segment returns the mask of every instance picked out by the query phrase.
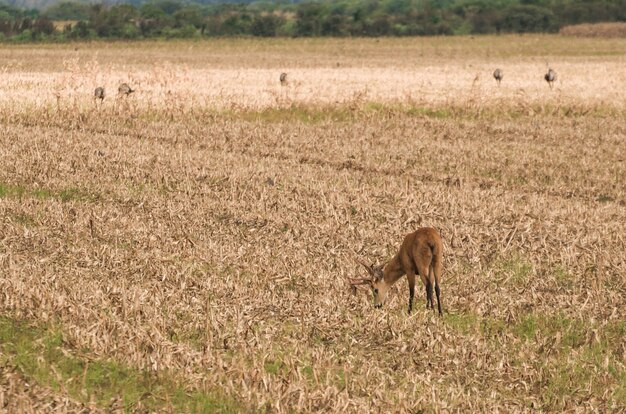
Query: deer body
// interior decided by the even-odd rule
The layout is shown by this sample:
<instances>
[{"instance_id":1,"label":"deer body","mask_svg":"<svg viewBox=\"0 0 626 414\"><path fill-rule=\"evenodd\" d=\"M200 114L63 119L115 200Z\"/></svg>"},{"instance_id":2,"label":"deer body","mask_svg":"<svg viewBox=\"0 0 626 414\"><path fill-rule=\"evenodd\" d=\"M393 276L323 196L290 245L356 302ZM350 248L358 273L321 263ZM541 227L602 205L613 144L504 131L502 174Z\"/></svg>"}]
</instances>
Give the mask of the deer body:
<instances>
[{"instance_id":1,"label":"deer body","mask_svg":"<svg viewBox=\"0 0 626 414\"><path fill-rule=\"evenodd\" d=\"M434 228L421 228L413 233L406 235L397 254L382 268L378 268L361 263L367 268L371 278L351 280L351 285L369 284L372 288L374 295L374 303L375 307L381 307L391 286L406 274L409 286L409 314L412 310L416 279L417 274L426 288L427 306L434 310L433 297L433 288L436 295L439 315L442 314L440 295L440 283L442 271L443 249L443 244L440 236Z\"/></svg>"}]
</instances>

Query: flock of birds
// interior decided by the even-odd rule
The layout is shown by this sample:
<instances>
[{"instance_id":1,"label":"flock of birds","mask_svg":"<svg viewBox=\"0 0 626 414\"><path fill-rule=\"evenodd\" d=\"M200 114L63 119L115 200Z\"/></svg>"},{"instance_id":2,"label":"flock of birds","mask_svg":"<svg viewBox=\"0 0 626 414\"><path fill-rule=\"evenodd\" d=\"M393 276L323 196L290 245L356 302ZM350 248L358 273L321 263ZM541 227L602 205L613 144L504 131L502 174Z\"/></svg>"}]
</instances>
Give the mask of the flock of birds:
<instances>
[{"instance_id":1,"label":"flock of birds","mask_svg":"<svg viewBox=\"0 0 626 414\"><path fill-rule=\"evenodd\" d=\"M548 68L547 72L544 76L544 78L548 84L551 90L553 87L553 85L557 78L557 74L553 69L548 66ZM502 70L498 68L494 71L493 75L499 87L504 75Z\"/></svg>"},{"instance_id":2,"label":"flock of birds","mask_svg":"<svg viewBox=\"0 0 626 414\"><path fill-rule=\"evenodd\" d=\"M118 95L121 96L127 96L136 91L130 87L127 83L122 83L118 88ZM105 97L105 91L104 87L97 87L94 92L94 101L98 101L99 99L101 103L102 103Z\"/></svg>"},{"instance_id":3,"label":"flock of birds","mask_svg":"<svg viewBox=\"0 0 626 414\"><path fill-rule=\"evenodd\" d=\"M548 66L548 70L544 77L544 78L549 85L552 90L553 85L556 80L557 76L556 72ZM122 83L118 88L118 96L127 96L136 91L130 87L127 83ZM94 94L94 101L100 100L101 104L105 97L105 89L102 87L96 87ZM504 75L503 71L499 67L492 73L499 87ZM279 78L280 84L283 86L287 85L287 72L282 72Z\"/></svg>"}]
</instances>

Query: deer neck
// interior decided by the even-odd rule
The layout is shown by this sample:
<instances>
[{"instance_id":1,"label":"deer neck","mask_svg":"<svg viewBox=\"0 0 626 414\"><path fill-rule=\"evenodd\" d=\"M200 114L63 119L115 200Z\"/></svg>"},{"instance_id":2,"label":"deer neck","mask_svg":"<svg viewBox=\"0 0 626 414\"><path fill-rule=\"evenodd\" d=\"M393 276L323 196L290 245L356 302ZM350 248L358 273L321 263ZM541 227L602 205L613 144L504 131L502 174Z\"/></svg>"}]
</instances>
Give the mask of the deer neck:
<instances>
[{"instance_id":1,"label":"deer neck","mask_svg":"<svg viewBox=\"0 0 626 414\"><path fill-rule=\"evenodd\" d=\"M388 286L392 285L404 275L405 273L403 269L398 256L395 256L392 260L388 262L383 271L383 279Z\"/></svg>"}]
</instances>

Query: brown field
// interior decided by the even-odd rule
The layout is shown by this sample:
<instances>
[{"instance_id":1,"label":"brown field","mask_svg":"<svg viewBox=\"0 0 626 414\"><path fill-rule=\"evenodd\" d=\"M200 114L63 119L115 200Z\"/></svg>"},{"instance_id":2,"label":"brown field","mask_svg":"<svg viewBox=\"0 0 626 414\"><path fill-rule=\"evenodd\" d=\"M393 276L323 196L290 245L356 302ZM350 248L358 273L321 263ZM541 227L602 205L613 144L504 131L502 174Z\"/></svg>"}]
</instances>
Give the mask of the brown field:
<instances>
[{"instance_id":1,"label":"brown field","mask_svg":"<svg viewBox=\"0 0 626 414\"><path fill-rule=\"evenodd\" d=\"M0 47L0 411L259 412L624 412L626 404L626 40L536 36L401 39L225 40L194 42L104 43ZM444 238L443 319L427 309L421 284L412 315L406 313L408 290L404 278L394 287L383 310L375 309L366 288L352 296L345 278L364 275L353 259L382 263L394 254L404 235L421 226L436 226ZM127 98L116 98L117 85L125 80L138 90ZM543 80L547 61L559 74L554 90ZM101 108L91 101L94 87L104 85L108 94ZM500 88L490 75L497 66L505 71ZM277 82L281 70L290 73L287 87Z\"/></svg>"},{"instance_id":2,"label":"brown field","mask_svg":"<svg viewBox=\"0 0 626 414\"><path fill-rule=\"evenodd\" d=\"M614 22L612 23L588 23L566 26L562 27L559 32L563 35L570 36L591 37L614 38L626 38L626 22Z\"/></svg>"}]
</instances>

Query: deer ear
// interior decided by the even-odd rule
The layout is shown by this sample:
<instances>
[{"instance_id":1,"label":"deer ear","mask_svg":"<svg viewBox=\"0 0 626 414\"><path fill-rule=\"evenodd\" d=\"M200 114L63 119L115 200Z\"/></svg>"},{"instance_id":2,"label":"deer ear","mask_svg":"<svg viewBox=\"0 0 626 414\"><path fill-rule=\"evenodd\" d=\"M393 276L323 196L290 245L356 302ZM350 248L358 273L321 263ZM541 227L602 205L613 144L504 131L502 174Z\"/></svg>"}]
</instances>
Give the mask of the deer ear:
<instances>
[{"instance_id":1,"label":"deer ear","mask_svg":"<svg viewBox=\"0 0 626 414\"><path fill-rule=\"evenodd\" d=\"M375 280L380 280L383 278L384 272L384 265L378 265L380 266L373 267L373 275Z\"/></svg>"}]
</instances>

